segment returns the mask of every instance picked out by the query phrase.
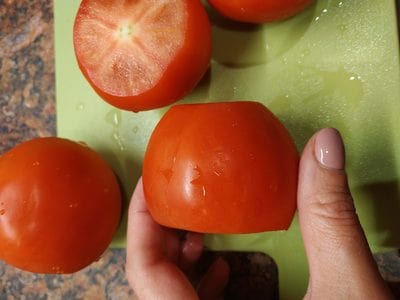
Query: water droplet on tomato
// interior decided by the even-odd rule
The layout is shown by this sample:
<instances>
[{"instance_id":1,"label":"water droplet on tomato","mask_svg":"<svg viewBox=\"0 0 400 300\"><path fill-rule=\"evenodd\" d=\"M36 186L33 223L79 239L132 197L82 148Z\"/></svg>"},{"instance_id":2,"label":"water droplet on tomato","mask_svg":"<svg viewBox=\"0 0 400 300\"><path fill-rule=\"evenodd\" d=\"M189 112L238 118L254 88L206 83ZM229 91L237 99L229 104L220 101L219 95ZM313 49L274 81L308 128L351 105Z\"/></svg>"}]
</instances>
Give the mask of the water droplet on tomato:
<instances>
[{"instance_id":1,"label":"water droplet on tomato","mask_svg":"<svg viewBox=\"0 0 400 300\"><path fill-rule=\"evenodd\" d=\"M40 162L38 161L34 161L36 162L32 162L34 163L31 165L35 167L40 165Z\"/></svg>"},{"instance_id":2,"label":"water droplet on tomato","mask_svg":"<svg viewBox=\"0 0 400 300\"><path fill-rule=\"evenodd\" d=\"M84 141L78 141L79 144L85 147L89 147L87 143Z\"/></svg>"},{"instance_id":3,"label":"water droplet on tomato","mask_svg":"<svg viewBox=\"0 0 400 300\"><path fill-rule=\"evenodd\" d=\"M5 213L5 209L1 209L0 211L0 215L4 215Z\"/></svg>"},{"instance_id":4,"label":"water droplet on tomato","mask_svg":"<svg viewBox=\"0 0 400 300\"><path fill-rule=\"evenodd\" d=\"M77 208L78 207L78 203L72 203L68 206L71 208Z\"/></svg>"},{"instance_id":5,"label":"water droplet on tomato","mask_svg":"<svg viewBox=\"0 0 400 300\"><path fill-rule=\"evenodd\" d=\"M196 185L200 185L201 183L201 179L202 173L199 167L197 166L196 165L193 169L192 176L192 180L190 182L191 184Z\"/></svg>"},{"instance_id":6,"label":"water droplet on tomato","mask_svg":"<svg viewBox=\"0 0 400 300\"><path fill-rule=\"evenodd\" d=\"M172 178L173 172L171 169L164 169L166 170L162 170L161 172L164 177L167 181L168 182L170 182L171 178Z\"/></svg>"},{"instance_id":7,"label":"water droplet on tomato","mask_svg":"<svg viewBox=\"0 0 400 300\"><path fill-rule=\"evenodd\" d=\"M64 272L61 267L57 266L53 266L51 269L53 273L58 274L63 274Z\"/></svg>"},{"instance_id":8,"label":"water droplet on tomato","mask_svg":"<svg viewBox=\"0 0 400 300\"><path fill-rule=\"evenodd\" d=\"M206 189L204 185L202 187L202 193L203 197L206 197Z\"/></svg>"},{"instance_id":9,"label":"water droplet on tomato","mask_svg":"<svg viewBox=\"0 0 400 300\"><path fill-rule=\"evenodd\" d=\"M279 187L275 184L271 184L267 187L273 192L277 192L278 188Z\"/></svg>"},{"instance_id":10,"label":"water droplet on tomato","mask_svg":"<svg viewBox=\"0 0 400 300\"><path fill-rule=\"evenodd\" d=\"M214 170L213 172L216 176L220 177L221 176L221 172L217 170Z\"/></svg>"}]
</instances>

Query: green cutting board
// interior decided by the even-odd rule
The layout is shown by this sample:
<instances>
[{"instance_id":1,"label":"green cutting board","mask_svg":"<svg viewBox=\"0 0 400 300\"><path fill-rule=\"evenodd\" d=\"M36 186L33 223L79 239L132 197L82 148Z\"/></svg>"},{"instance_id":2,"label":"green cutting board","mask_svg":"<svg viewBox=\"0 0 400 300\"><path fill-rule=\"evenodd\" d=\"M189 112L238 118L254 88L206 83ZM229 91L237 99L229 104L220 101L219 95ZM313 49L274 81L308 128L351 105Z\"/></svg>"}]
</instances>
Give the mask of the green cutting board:
<instances>
[{"instance_id":1,"label":"green cutting board","mask_svg":"<svg viewBox=\"0 0 400 300\"><path fill-rule=\"evenodd\" d=\"M393 249L400 245L400 126L399 55L395 8L393 0L321 0L299 15L286 21L260 26L241 25L224 20L215 13L209 11L213 26L213 58L210 70L194 92L179 103L208 102L222 100L257 100L265 104L283 121L294 137L300 151L310 136L320 128L328 126L336 127L342 132L347 148L347 169L356 207L370 243L374 251ZM57 115L58 136L85 142L98 151L109 161L121 180L127 200L141 172L142 161L147 142L154 127L166 109L137 113L121 111L103 102L93 91L80 73L74 57L72 38L73 20L80 1L54 0L55 30ZM260 251L270 254L275 260L279 268L280 294L282 299L298 299L304 294L307 285L308 271L297 218L288 231L243 235L209 235L206 239L207 246L216 250L233 250ZM125 243L126 216L112 244L116 247L123 247Z\"/></svg>"}]
</instances>

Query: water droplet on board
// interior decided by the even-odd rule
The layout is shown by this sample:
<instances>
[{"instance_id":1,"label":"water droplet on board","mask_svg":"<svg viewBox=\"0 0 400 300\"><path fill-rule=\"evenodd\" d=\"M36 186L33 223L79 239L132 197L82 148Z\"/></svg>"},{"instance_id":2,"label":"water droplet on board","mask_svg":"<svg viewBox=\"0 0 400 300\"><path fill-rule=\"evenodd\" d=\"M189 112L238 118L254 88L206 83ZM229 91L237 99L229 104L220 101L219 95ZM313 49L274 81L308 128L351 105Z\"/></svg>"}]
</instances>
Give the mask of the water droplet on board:
<instances>
[{"instance_id":1,"label":"water droplet on board","mask_svg":"<svg viewBox=\"0 0 400 300\"><path fill-rule=\"evenodd\" d=\"M78 103L76 107L77 112L78 111L80 111L84 110L85 106L83 103Z\"/></svg>"},{"instance_id":2,"label":"water droplet on board","mask_svg":"<svg viewBox=\"0 0 400 300\"><path fill-rule=\"evenodd\" d=\"M115 141L117 145L120 150L121 151L125 151L126 149L125 144L124 144L122 136L118 133L120 132L114 132L112 135L113 140Z\"/></svg>"},{"instance_id":3,"label":"water droplet on board","mask_svg":"<svg viewBox=\"0 0 400 300\"><path fill-rule=\"evenodd\" d=\"M122 114L120 110L114 109L107 113L105 120L108 124L112 125L113 129L111 136L112 139L120 150L121 151L127 150L126 149L123 138L120 133L120 129L122 122Z\"/></svg>"},{"instance_id":4,"label":"water droplet on board","mask_svg":"<svg viewBox=\"0 0 400 300\"><path fill-rule=\"evenodd\" d=\"M305 57L309 55L310 55L311 52L310 49L307 48L305 49L301 52L300 56L304 58Z\"/></svg>"},{"instance_id":5,"label":"water droplet on board","mask_svg":"<svg viewBox=\"0 0 400 300\"><path fill-rule=\"evenodd\" d=\"M109 111L106 116L105 118L106 122L117 127L118 127L121 125L122 115L120 110L114 109L110 111Z\"/></svg>"},{"instance_id":6,"label":"water droplet on board","mask_svg":"<svg viewBox=\"0 0 400 300\"><path fill-rule=\"evenodd\" d=\"M337 27L340 32L345 32L347 30L347 26L343 24L339 24Z\"/></svg>"},{"instance_id":7,"label":"water droplet on board","mask_svg":"<svg viewBox=\"0 0 400 300\"><path fill-rule=\"evenodd\" d=\"M132 130L134 134L135 132L135 134L138 133L139 127L138 126L134 126Z\"/></svg>"}]
</instances>

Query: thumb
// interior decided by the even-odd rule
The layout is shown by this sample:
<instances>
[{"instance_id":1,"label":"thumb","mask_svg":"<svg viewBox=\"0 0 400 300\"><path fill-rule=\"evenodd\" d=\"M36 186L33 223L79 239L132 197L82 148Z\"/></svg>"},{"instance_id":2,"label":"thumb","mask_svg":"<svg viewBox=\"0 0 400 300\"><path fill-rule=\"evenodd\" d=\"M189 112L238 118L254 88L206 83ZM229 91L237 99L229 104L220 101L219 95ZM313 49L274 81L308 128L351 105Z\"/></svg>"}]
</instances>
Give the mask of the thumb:
<instances>
[{"instance_id":1,"label":"thumb","mask_svg":"<svg viewBox=\"0 0 400 300\"><path fill-rule=\"evenodd\" d=\"M385 299L390 298L390 294L377 268L358 218L348 186L347 179L344 169L345 159L343 142L338 131L331 128L321 130L310 139L303 152L300 162L298 198L298 210L301 229L310 271L309 285L306 298L327 299Z\"/></svg>"}]
</instances>

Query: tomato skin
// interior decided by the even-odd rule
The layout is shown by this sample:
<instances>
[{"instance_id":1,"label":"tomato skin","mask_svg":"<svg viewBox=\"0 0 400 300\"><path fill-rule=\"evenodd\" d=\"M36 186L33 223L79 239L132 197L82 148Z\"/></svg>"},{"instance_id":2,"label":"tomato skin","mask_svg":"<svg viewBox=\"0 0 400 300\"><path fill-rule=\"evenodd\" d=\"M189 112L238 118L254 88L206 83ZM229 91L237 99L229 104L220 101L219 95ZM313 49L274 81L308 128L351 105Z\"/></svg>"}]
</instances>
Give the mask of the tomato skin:
<instances>
[{"instance_id":1,"label":"tomato skin","mask_svg":"<svg viewBox=\"0 0 400 300\"><path fill-rule=\"evenodd\" d=\"M119 186L114 174L108 165L96 152L85 146L71 141L59 138L39 138L20 144L0 157L0 258L10 264L21 269L37 273L71 273L79 270L98 259L109 245L119 223L121 212L121 198Z\"/></svg>"},{"instance_id":2,"label":"tomato skin","mask_svg":"<svg viewBox=\"0 0 400 300\"><path fill-rule=\"evenodd\" d=\"M274 115L261 104L254 102L233 102L173 106L163 117L152 134L145 155L143 169L143 180L144 190L149 210L155 220L164 226L205 233L246 233L287 229L292 221L296 206L297 176L299 158L292 139L286 129Z\"/></svg>"},{"instance_id":3,"label":"tomato skin","mask_svg":"<svg viewBox=\"0 0 400 300\"><path fill-rule=\"evenodd\" d=\"M211 58L211 25L206 12L200 1L201 0L181 0L187 13L187 17L184 35L184 41L180 49L175 53L174 57L168 64L168 65L159 81L150 89L137 94L124 95L122 96L109 92L98 84L92 80L91 73L95 71L81 57L81 48L86 46L80 44L79 40L82 36L79 29L80 25L85 19L86 10L85 7L90 3L96 2L111 3L119 1L103 0L83 0L75 20L74 29L74 43L75 53L80 70L88 82L101 98L113 106L126 110L137 112L163 107L181 99L192 91L206 72L209 67ZM138 2L149 2L141 0ZM104 47L104 45L99 45L99 47Z\"/></svg>"},{"instance_id":4,"label":"tomato skin","mask_svg":"<svg viewBox=\"0 0 400 300\"><path fill-rule=\"evenodd\" d=\"M314 2L313 0L232 0L228 1L224 0L208 0L211 6L226 17L237 21L251 23L261 23L284 20L298 13Z\"/></svg>"}]
</instances>

